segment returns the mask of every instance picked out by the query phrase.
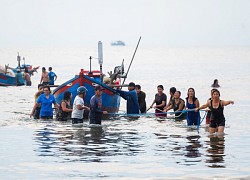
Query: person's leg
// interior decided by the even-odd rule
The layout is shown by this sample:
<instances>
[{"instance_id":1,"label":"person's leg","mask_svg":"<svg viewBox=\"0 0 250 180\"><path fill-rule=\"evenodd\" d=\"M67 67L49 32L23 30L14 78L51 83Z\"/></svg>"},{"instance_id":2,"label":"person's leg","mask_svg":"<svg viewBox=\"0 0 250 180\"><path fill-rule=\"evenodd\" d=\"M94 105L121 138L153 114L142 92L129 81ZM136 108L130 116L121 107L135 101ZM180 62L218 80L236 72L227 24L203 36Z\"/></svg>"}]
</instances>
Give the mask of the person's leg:
<instances>
[{"instance_id":1,"label":"person's leg","mask_svg":"<svg viewBox=\"0 0 250 180\"><path fill-rule=\"evenodd\" d=\"M209 127L209 133L211 134L215 133L216 129L217 128Z\"/></svg>"},{"instance_id":2,"label":"person's leg","mask_svg":"<svg viewBox=\"0 0 250 180\"><path fill-rule=\"evenodd\" d=\"M224 133L224 128L226 127L222 126L218 126L218 128L217 132L220 133Z\"/></svg>"}]
</instances>

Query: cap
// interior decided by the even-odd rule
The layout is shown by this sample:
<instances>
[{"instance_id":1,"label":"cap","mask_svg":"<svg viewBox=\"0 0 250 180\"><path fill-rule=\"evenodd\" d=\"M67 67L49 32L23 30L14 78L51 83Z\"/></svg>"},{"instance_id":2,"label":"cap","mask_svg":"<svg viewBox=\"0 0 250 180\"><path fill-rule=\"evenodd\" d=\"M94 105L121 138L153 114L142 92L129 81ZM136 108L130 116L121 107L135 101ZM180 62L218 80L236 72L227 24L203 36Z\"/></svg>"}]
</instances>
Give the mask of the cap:
<instances>
[{"instance_id":1,"label":"cap","mask_svg":"<svg viewBox=\"0 0 250 180\"><path fill-rule=\"evenodd\" d=\"M101 90L99 91L105 90L99 85L98 85L94 87L95 92L97 90Z\"/></svg>"},{"instance_id":2,"label":"cap","mask_svg":"<svg viewBox=\"0 0 250 180\"><path fill-rule=\"evenodd\" d=\"M86 93L87 89L85 88L87 87L81 86L79 88L78 86L77 92L78 94L82 93Z\"/></svg>"},{"instance_id":3,"label":"cap","mask_svg":"<svg viewBox=\"0 0 250 180\"><path fill-rule=\"evenodd\" d=\"M135 87L135 83L131 82L130 82L128 86L131 87Z\"/></svg>"}]
</instances>

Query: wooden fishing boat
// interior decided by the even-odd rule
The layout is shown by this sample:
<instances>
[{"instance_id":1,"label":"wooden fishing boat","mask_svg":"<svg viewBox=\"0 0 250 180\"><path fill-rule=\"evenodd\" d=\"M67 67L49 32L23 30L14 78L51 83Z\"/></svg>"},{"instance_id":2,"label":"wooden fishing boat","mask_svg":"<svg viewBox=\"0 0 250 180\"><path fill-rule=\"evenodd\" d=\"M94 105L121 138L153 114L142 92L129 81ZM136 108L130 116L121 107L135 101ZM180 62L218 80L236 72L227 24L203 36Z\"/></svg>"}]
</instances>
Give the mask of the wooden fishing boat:
<instances>
[{"instance_id":1,"label":"wooden fishing boat","mask_svg":"<svg viewBox=\"0 0 250 180\"><path fill-rule=\"evenodd\" d=\"M117 113L119 110L121 96L117 93L116 88L120 88L128 85L124 85L126 78L138 47L141 37L140 37L128 69L126 73L124 71L124 59L122 62L121 66L115 66L113 74L112 71L109 73L110 77L106 77L102 72L103 56L102 48L102 44L99 40L98 47L98 59L100 66L100 70L91 70L91 56L90 59L90 71L81 69L79 74L57 87L53 92L55 98L57 103L60 104L63 98L65 92L68 91L72 93L72 102L77 95L77 88L81 86L85 86L88 90L84 99L85 105L89 106L91 97L95 94L94 89L95 85L99 85L103 87L102 100L102 110L106 110L110 113ZM123 78L123 84L121 82Z\"/></svg>"},{"instance_id":2,"label":"wooden fishing boat","mask_svg":"<svg viewBox=\"0 0 250 180\"><path fill-rule=\"evenodd\" d=\"M86 87L88 91L86 93L85 100L84 98L85 105L89 106L91 97L95 94L94 89L95 86L98 85L102 86L104 90L103 89L102 98L102 109L107 111L111 113L115 113L118 112L120 104L120 98L121 98L117 92L116 92L115 88L118 88L122 85L118 85L121 83L121 78L125 78L123 64L120 66L115 67L114 72L114 73L111 72L109 77L106 79L105 75L102 72L103 57L102 48L102 44L100 41L98 44L98 59L100 66L100 70L91 70L91 62L90 64L90 68L89 72L88 70L81 69L79 75L76 75L76 76L57 87L53 92L53 94L55 98L57 103L60 104L63 98L65 92L68 91L72 93L72 102L77 95L77 88L81 86L85 86ZM92 58L90 56L90 63Z\"/></svg>"},{"instance_id":3,"label":"wooden fishing boat","mask_svg":"<svg viewBox=\"0 0 250 180\"><path fill-rule=\"evenodd\" d=\"M90 101L91 97L95 94L94 89L95 85L101 85L104 89L102 95L102 109L107 111L111 113L115 113L118 112L120 104L120 97L113 88L101 82L100 74L101 76L101 74L99 70L91 71L86 71L83 69L81 69L80 73L73 78L64 83L58 87L53 91L53 94L58 104L60 104L63 98L64 92L68 91L72 93L72 101L77 95L77 88L81 86L85 86L86 87L88 91L86 93L85 100L84 98L85 105L89 106Z\"/></svg>"}]
</instances>

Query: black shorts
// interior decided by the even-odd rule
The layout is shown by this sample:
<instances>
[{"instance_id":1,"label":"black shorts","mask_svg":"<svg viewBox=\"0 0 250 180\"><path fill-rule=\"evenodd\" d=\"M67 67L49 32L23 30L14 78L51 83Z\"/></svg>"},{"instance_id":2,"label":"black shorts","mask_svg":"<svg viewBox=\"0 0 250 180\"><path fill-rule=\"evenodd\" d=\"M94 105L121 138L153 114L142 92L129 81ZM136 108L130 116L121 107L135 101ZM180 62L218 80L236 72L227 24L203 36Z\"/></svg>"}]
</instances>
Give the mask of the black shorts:
<instances>
[{"instance_id":1,"label":"black shorts","mask_svg":"<svg viewBox=\"0 0 250 180\"><path fill-rule=\"evenodd\" d=\"M31 86L31 81L26 81L26 86Z\"/></svg>"},{"instance_id":2,"label":"black shorts","mask_svg":"<svg viewBox=\"0 0 250 180\"><path fill-rule=\"evenodd\" d=\"M49 82L43 82L42 85L49 85Z\"/></svg>"},{"instance_id":3,"label":"black shorts","mask_svg":"<svg viewBox=\"0 0 250 180\"><path fill-rule=\"evenodd\" d=\"M72 119L72 124L76 124L83 123L83 119L73 118Z\"/></svg>"},{"instance_id":4,"label":"black shorts","mask_svg":"<svg viewBox=\"0 0 250 180\"><path fill-rule=\"evenodd\" d=\"M215 128L219 126L225 126L225 120L222 121L210 120L210 126L211 128Z\"/></svg>"}]
</instances>

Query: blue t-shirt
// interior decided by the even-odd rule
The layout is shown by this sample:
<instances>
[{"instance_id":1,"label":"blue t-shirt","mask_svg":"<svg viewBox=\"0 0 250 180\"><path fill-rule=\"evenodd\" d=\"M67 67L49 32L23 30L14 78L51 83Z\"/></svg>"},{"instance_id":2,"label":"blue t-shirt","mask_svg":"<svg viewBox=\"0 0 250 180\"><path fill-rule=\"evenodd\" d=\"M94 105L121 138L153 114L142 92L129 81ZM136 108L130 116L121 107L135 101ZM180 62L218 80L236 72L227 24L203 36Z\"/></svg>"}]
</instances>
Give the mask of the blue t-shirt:
<instances>
[{"instance_id":1,"label":"blue t-shirt","mask_svg":"<svg viewBox=\"0 0 250 180\"><path fill-rule=\"evenodd\" d=\"M57 75L53 72L51 70L48 74L49 78L49 83L50 85L54 85L54 80Z\"/></svg>"},{"instance_id":2,"label":"blue t-shirt","mask_svg":"<svg viewBox=\"0 0 250 180\"><path fill-rule=\"evenodd\" d=\"M120 95L120 96L126 100L127 100L127 114L139 114L140 110L139 104L138 102L138 98L136 90L128 91L116 90Z\"/></svg>"},{"instance_id":3,"label":"blue t-shirt","mask_svg":"<svg viewBox=\"0 0 250 180\"><path fill-rule=\"evenodd\" d=\"M48 100L44 94L41 94L38 99L37 102L37 103L41 104L40 116L44 117L47 116L51 116L52 118L53 114L52 104L56 103L54 96L51 94L50 93Z\"/></svg>"}]
</instances>

